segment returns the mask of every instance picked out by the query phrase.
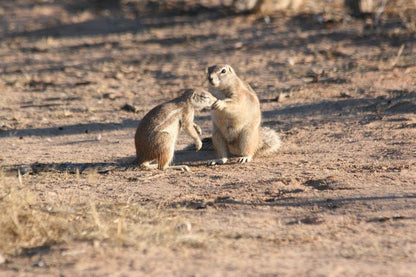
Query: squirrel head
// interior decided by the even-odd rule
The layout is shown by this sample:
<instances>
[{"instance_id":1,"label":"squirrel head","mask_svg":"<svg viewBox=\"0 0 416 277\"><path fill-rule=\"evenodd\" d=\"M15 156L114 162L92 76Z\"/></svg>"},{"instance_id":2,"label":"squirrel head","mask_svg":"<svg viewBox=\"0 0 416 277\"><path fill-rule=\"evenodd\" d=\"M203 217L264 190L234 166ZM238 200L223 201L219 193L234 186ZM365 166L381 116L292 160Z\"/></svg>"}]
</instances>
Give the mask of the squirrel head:
<instances>
[{"instance_id":1,"label":"squirrel head","mask_svg":"<svg viewBox=\"0 0 416 277\"><path fill-rule=\"evenodd\" d=\"M235 77L236 75L234 70L230 65L226 64L220 64L209 67L208 68L208 73L207 77L210 85L214 88L221 91L222 90L226 90L232 86L235 82Z\"/></svg>"},{"instance_id":2,"label":"squirrel head","mask_svg":"<svg viewBox=\"0 0 416 277\"><path fill-rule=\"evenodd\" d=\"M210 108L214 103L217 99L212 94L205 90L200 88L195 88L197 89L190 89L186 90L184 94L188 100L191 104L193 108L198 110L201 109L206 108Z\"/></svg>"}]
</instances>

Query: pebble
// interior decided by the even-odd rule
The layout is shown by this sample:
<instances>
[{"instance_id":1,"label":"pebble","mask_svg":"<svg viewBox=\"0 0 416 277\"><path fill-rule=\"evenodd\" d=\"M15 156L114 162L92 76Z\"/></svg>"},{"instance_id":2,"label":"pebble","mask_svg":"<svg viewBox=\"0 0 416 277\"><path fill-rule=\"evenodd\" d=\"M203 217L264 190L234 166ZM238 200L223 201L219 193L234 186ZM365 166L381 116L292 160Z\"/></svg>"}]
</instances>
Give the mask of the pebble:
<instances>
[{"instance_id":1,"label":"pebble","mask_svg":"<svg viewBox=\"0 0 416 277\"><path fill-rule=\"evenodd\" d=\"M0 265L5 263L6 262L6 258L1 254L0 255Z\"/></svg>"}]
</instances>

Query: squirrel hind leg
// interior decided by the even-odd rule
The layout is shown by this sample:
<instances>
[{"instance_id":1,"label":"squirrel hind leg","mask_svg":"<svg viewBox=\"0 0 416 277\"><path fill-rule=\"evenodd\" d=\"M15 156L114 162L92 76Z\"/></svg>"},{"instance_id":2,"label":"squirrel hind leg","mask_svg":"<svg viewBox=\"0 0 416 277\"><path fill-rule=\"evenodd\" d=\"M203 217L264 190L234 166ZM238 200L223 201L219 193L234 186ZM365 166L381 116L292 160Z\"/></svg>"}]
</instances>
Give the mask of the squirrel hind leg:
<instances>
[{"instance_id":1,"label":"squirrel hind leg","mask_svg":"<svg viewBox=\"0 0 416 277\"><path fill-rule=\"evenodd\" d=\"M172 161L173 159L174 154L174 150L172 146L172 149L167 149L169 150L159 154L157 160L158 169L163 170L167 169Z\"/></svg>"},{"instance_id":2,"label":"squirrel hind leg","mask_svg":"<svg viewBox=\"0 0 416 277\"><path fill-rule=\"evenodd\" d=\"M167 166L159 167L159 165L154 163L155 164L151 164L150 162L145 162L141 164L140 163L140 167L145 170L149 170L162 169L160 170L171 169L178 170L190 172L191 171L189 167L186 165L170 165L168 164Z\"/></svg>"},{"instance_id":3,"label":"squirrel hind leg","mask_svg":"<svg viewBox=\"0 0 416 277\"><path fill-rule=\"evenodd\" d=\"M173 159L174 153L174 147L171 148L173 149L171 149L162 155L158 158L158 163L157 168L161 170L171 169L185 171L189 172L191 171L189 167L186 165L170 165Z\"/></svg>"},{"instance_id":4,"label":"squirrel hind leg","mask_svg":"<svg viewBox=\"0 0 416 277\"><path fill-rule=\"evenodd\" d=\"M141 163L140 166L142 169L148 170L152 170L157 168L159 166L156 164L151 164L151 162L149 161L148 161Z\"/></svg>"},{"instance_id":5,"label":"squirrel hind leg","mask_svg":"<svg viewBox=\"0 0 416 277\"><path fill-rule=\"evenodd\" d=\"M186 165L172 165L167 168L170 169L185 171L189 172L191 171L189 167Z\"/></svg>"},{"instance_id":6,"label":"squirrel hind leg","mask_svg":"<svg viewBox=\"0 0 416 277\"><path fill-rule=\"evenodd\" d=\"M237 162L240 163L246 163L251 161L252 160L252 156L245 156L238 158Z\"/></svg>"},{"instance_id":7,"label":"squirrel hind leg","mask_svg":"<svg viewBox=\"0 0 416 277\"><path fill-rule=\"evenodd\" d=\"M225 139L219 131L215 128L212 137L212 142L218 159L208 162L208 165L210 165L225 164L228 160L228 148L227 143Z\"/></svg>"},{"instance_id":8,"label":"squirrel hind leg","mask_svg":"<svg viewBox=\"0 0 416 277\"><path fill-rule=\"evenodd\" d=\"M260 132L255 130L249 129L251 130L246 130L242 131L239 137L238 145L239 149L238 153L234 154L241 155L238 160L239 163L243 163L250 162L255 154L258 148L260 141Z\"/></svg>"},{"instance_id":9,"label":"squirrel hind leg","mask_svg":"<svg viewBox=\"0 0 416 277\"><path fill-rule=\"evenodd\" d=\"M157 162L157 168L161 170L171 169L185 171L190 171L189 167L185 165L171 165L174 155L175 141L173 137L168 133L162 133L157 139L158 151L156 160Z\"/></svg>"},{"instance_id":10,"label":"squirrel hind leg","mask_svg":"<svg viewBox=\"0 0 416 277\"><path fill-rule=\"evenodd\" d=\"M169 167L169 166L173 159L174 153L175 139L168 133L162 133L155 139L156 147L156 160L158 165L158 169L163 170L164 170Z\"/></svg>"},{"instance_id":11,"label":"squirrel hind leg","mask_svg":"<svg viewBox=\"0 0 416 277\"><path fill-rule=\"evenodd\" d=\"M171 169L185 171L189 172L191 171L189 167L186 165L171 165L174 155L174 144L172 144L170 148L161 155L159 156L158 161L158 169L162 170Z\"/></svg>"}]
</instances>

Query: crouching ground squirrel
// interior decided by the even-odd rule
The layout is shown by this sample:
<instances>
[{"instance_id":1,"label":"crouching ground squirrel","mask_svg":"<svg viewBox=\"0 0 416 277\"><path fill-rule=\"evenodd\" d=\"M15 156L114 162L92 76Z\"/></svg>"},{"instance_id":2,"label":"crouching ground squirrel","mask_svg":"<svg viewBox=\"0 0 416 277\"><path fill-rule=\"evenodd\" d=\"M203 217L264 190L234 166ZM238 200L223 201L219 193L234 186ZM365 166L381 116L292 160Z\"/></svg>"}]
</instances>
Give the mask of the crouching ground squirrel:
<instances>
[{"instance_id":1,"label":"crouching ground squirrel","mask_svg":"<svg viewBox=\"0 0 416 277\"><path fill-rule=\"evenodd\" d=\"M142 167L163 169L170 168L190 171L186 165L169 166L174 156L174 148L178 134L181 128L193 139L198 152L202 145L199 135L201 134L201 128L193 122L195 109L209 108L217 99L207 91L200 89L187 89L181 96L170 101L157 106L147 113L140 122L136 131L135 138L135 143L137 158L139 163ZM149 164L155 160L158 164Z\"/></svg>"},{"instance_id":2,"label":"crouching ground squirrel","mask_svg":"<svg viewBox=\"0 0 416 277\"><path fill-rule=\"evenodd\" d=\"M219 64L208 68L208 80L212 88L212 92L218 99L212 106L213 133L212 140L218 159L208 163L211 165L227 163L229 153L239 156L238 162L243 163L251 161L254 155L263 155L274 152L280 147L281 143L279 135L272 129L265 127L261 127L261 115L259 99L250 85L239 78L232 67L226 64Z\"/></svg>"}]
</instances>

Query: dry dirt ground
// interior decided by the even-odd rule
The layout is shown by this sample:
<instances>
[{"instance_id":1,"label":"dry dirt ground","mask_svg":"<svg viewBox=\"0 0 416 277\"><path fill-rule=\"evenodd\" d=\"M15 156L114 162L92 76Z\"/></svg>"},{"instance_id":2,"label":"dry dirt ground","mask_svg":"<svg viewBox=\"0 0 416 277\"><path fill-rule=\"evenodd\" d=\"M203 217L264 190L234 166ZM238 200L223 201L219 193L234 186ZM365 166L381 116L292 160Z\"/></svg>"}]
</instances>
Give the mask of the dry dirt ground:
<instances>
[{"instance_id":1,"label":"dry dirt ground","mask_svg":"<svg viewBox=\"0 0 416 277\"><path fill-rule=\"evenodd\" d=\"M1 1L0 8L0 107L0 276L128 276L151 275L202 276L410 276L416 272L416 68L415 23L399 16L383 17L378 27L365 20L357 20L328 13L322 18L316 11L294 15L277 14L270 16L230 14L214 7L161 8L156 5L144 7L133 1L105 1L102 6L90 1ZM205 73L207 65L229 62L242 78L251 84L261 99L264 125L276 129L282 137L283 144L278 154L238 165L234 160L227 165L208 167L205 162L215 156L212 152L198 153L182 150L191 141L182 133L177 144L176 162L188 164L192 171L144 171L134 167L134 133L139 120L154 106L178 95L180 88L206 86ZM196 121L208 137L211 130L209 111L197 113ZM136 106L135 112L121 108L126 104Z\"/></svg>"}]
</instances>

